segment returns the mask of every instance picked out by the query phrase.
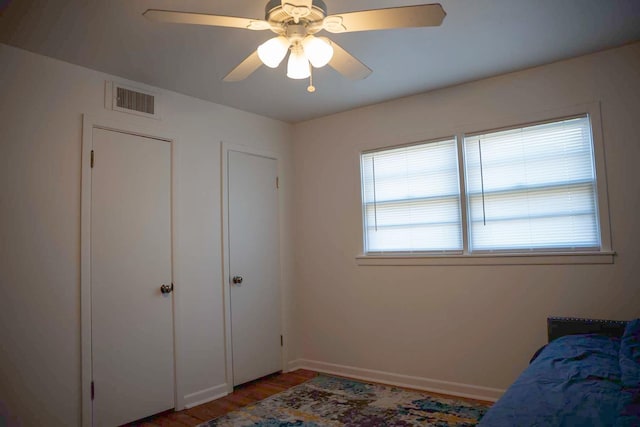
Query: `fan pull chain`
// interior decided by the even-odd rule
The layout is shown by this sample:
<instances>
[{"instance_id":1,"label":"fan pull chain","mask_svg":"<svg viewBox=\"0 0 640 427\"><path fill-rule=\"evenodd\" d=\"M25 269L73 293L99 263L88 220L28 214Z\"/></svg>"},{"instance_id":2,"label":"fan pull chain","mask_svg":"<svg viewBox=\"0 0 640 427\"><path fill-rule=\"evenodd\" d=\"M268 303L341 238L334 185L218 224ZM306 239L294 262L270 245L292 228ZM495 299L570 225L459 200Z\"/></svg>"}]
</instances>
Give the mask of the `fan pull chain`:
<instances>
[{"instance_id":1,"label":"fan pull chain","mask_svg":"<svg viewBox=\"0 0 640 427\"><path fill-rule=\"evenodd\" d=\"M478 139L478 146L480 165L481 190L482 194L482 203L483 221L483 225L487 226L486 225L486 220L485 197L484 186L483 165L482 156L481 139Z\"/></svg>"},{"instance_id":2,"label":"fan pull chain","mask_svg":"<svg viewBox=\"0 0 640 427\"><path fill-rule=\"evenodd\" d=\"M310 67L310 80L309 85L307 89L308 92L311 93L315 92L316 89L314 85L313 87L313 67Z\"/></svg>"},{"instance_id":3,"label":"fan pull chain","mask_svg":"<svg viewBox=\"0 0 640 427\"><path fill-rule=\"evenodd\" d=\"M377 206L376 187L376 183L375 162L375 156L373 156L372 159L372 163L373 183L373 187L374 209L374 219L375 229L376 233L378 231L377 212Z\"/></svg>"}]
</instances>

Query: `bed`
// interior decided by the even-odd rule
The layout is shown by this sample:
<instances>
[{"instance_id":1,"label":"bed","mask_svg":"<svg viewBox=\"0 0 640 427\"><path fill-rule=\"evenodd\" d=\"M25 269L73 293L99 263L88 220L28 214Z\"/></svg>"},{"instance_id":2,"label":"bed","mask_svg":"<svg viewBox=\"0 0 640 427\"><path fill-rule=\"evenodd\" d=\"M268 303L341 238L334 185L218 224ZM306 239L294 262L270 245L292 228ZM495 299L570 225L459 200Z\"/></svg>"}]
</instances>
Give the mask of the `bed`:
<instances>
[{"instance_id":1,"label":"bed","mask_svg":"<svg viewBox=\"0 0 640 427\"><path fill-rule=\"evenodd\" d=\"M548 318L549 343L535 354L529 366L508 389L503 396L487 413L479 423L479 427L558 426L597 426L620 427L640 426L640 319L627 322L594 320L590 319Z\"/></svg>"}]
</instances>

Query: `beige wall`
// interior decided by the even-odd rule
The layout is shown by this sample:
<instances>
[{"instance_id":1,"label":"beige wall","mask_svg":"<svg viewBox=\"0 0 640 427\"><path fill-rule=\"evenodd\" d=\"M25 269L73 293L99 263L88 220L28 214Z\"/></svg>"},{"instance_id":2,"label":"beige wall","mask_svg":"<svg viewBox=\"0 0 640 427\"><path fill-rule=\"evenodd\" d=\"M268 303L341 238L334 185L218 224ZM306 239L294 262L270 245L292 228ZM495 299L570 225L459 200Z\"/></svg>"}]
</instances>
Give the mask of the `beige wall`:
<instances>
[{"instance_id":1,"label":"beige wall","mask_svg":"<svg viewBox=\"0 0 640 427\"><path fill-rule=\"evenodd\" d=\"M179 282L175 284L180 295L180 337L182 361L181 392L186 395L224 384L225 377L222 280L221 276L220 141L249 145L281 153L285 171L282 177L284 270L286 334L289 326L290 289L292 280L290 224L291 182L290 125L284 123L162 90L163 122L105 110L103 106L104 81L116 78L103 74L0 44L0 184L0 347L0 421L7 412L25 425L71 426L80 424L80 169L82 114L89 113L99 122L102 117L170 129L178 138L178 255Z\"/></svg>"},{"instance_id":2,"label":"beige wall","mask_svg":"<svg viewBox=\"0 0 640 427\"><path fill-rule=\"evenodd\" d=\"M436 380L504 390L526 366L531 355L546 339L546 316L553 315L622 319L640 317L640 227L638 219L640 200L640 43L625 47L325 117L294 125L296 290L301 333L301 359L293 366L310 366L380 378L382 374L362 369L407 376L388 377L401 382L408 378L435 385ZM515 119L599 100L601 105L610 205L613 247L618 254L613 265L470 266L419 266L389 267L356 265L355 256L362 252L362 231L360 197L359 153L364 150L450 135L462 128L482 129L519 123ZM450 383L440 383L441 389L456 390Z\"/></svg>"}]
</instances>

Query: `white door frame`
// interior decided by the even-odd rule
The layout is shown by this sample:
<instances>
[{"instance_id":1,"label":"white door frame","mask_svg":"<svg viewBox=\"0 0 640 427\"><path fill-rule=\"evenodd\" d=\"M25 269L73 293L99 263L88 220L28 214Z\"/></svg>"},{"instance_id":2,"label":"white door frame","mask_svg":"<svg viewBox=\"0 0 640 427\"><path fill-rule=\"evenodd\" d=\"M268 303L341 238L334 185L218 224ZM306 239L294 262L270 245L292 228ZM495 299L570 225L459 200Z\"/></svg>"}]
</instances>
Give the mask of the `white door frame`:
<instances>
[{"instance_id":1,"label":"white door frame","mask_svg":"<svg viewBox=\"0 0 640 427\"><path fill-rule=\"evenodd\" d=\"M172 293L173 307L174 375L174 402L176 411L184 408L183 392L181 394L181 368L178 335L179 328L180 286L177 257L177 186L177 138L172 132L157 123L148 123L141 119L126 121L104 116L95 117L87 114L83 114L81 169L81 246L80 279L81 313L81 422L83 427L93 426L93 408L91 396L92 366L91 283L91 168L91 153L93 145L93 129L96 128L166 141L170 143L171 149L171 196L172 280L177 289Z\"/></svg>"},{"instance_id":2,"label":"white door frame","mask_svg":"<svg viewBox=\"0 0 640 427\"><path fill-rule=\"evenodd\" d=\"M228 213L229 205L228 176L228 152L233 151L260 156L276 160L277 175L281 177L281 159L278 153L248 146L233 143L221 142L221 190L222 200L221 207L223 247L222 258L222 277L224 304L225 361L227 393L233 392L233 362L232 351L231 320L230 276L229 265L230 256L229 247L229 217ZM278 284L280 288L280 321L281 335L284 335L284 321L283 317L284 309L284 290L282 284L283 273L282 268L282 195L278 192L279 251L279 276ZM284 359L285 349L284 345L281 349L281 362L282 370L286 371L286 364Z\"/></svg>"}]
</instances>

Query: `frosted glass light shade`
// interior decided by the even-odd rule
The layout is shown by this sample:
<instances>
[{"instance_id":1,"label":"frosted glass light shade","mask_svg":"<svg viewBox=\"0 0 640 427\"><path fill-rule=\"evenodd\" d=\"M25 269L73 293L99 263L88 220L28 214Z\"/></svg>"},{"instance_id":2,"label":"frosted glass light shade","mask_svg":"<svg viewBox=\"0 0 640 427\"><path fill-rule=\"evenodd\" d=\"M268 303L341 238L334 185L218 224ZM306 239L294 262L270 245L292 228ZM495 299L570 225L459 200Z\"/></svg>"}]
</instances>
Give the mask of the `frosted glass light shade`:
<instances>
[{"instance_id":1,"label":"frosted glass light shade","mask_svg":"<svg viewBox=\"0 0 640 427\"><path fill-rule=\"evenodd\" d=\"M275 37L267 41L258 47L257 51L259 57L263 64L271 68L277 68L286 55L290 44L287 38L283 36Z\"/></svg>"},{"instance_id":2,"label":"frosted glass light shade","mask_svg":"<svg viewBox=\"0 0 640 427\"><path fill-rule=\"evenodd\" d=\"M298 47L293 48L289 57L288 64L287 73L287 77L294 79L304 79L310 77L310 67L309 62L301 46L296 46Z\"/></svg>"},{"instance_id":3,"label":"frosted glass light shade","mask_svg":"<svg viewBox=\"0 0 640 427\"><path fill-rule=\"evenodd\" d=\"M312 36L308 36L302 43L304 48L304 53L311 64L316 68L320 68L328 64L333 55L333 48L329 40L324 38L320 38Z\"/></svg>"}]
</instances>

